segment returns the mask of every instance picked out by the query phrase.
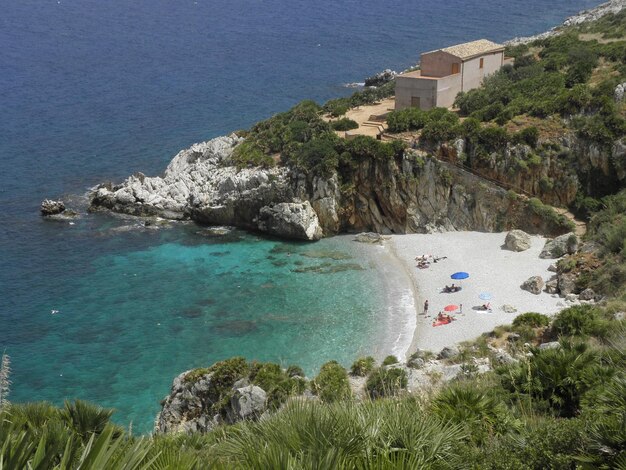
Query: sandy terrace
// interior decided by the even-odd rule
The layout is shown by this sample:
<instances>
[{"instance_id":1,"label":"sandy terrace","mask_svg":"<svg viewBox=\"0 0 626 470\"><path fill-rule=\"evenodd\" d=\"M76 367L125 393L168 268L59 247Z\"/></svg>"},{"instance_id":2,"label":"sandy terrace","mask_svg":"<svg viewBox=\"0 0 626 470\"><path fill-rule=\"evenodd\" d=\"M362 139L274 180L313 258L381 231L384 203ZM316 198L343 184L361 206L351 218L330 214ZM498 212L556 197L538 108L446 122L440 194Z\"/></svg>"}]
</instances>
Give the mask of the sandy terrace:
<instances>
[{"instance_id":1,"label":"sandy terrace","mask_svg":"<svg viewBox=\"0 0 626 470\"><path fill-rule=\"evenodd\" d=\"M410 352L420 348L437 352L446 346L475 338L484 332L491 331L496 325L509 324L518 314L530 311L553 315L566 306L564 299L542 292L539 296L520 289L520 285L531 276L540 275L546 280L554 274L547 269L555 260L538 258L546 239L538 236L533 236L531 249L519 253L502 249L506 233L451 232L437 234L394 235L387 243L391 251L404 263L416 286L417 324ZM452 313L456 320L449 324L435 327L431 325L440 310L449 304L462 305L462 313ZM448 256L426 269L418 269L414 258L423 254L431 254L439 257ZM492 312L474 309L485 302L478 297L483 292L491 293ZM442 288L453 282L462 286L462 291L454 293L441 293ZM452 281L449 275L459 271L469 272L470 277L462 281ZM502 305L511 305L517 309L517 313L505 313ZM422 313L425 298L429 300L429 310L427 316Z\"/></svg>"}]
</instances>

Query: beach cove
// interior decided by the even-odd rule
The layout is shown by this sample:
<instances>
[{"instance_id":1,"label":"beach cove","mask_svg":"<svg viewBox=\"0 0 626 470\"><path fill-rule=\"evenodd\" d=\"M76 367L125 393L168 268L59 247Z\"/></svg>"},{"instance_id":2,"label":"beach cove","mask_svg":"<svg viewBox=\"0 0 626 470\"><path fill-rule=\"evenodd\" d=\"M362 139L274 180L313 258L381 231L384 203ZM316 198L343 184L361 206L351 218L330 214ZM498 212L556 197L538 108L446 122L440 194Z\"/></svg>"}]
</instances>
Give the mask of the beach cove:
<instances>
[{"instance_id":1,"label":"beach cove","mask_svg":"<svg viewBox=\"0 0 626 470\"><path fill-rule=\"evenodd\" d=\"M416 328L407 356L418 348L438 352L443 348L464 341L469 341L499 325L510 324L517 315L527 312L537 312L551 316L567 306L565 300L554 294L542 293L537 295L521 289L520 285L530 277L537 275L547 280L555 274L548 269L556 260L538 258L547 239L540 236L531 236L532 245L528 250L521 252L510 251L502 247L507 233L447 232L448 233L393 235L385 243L390 253L400 261L411 278L416 296L413 302L416 308ZM450 315L455 319L450 324L433 327L434 317L448 305L462 306L462 310ZM430 253L437 257L448 257L424 269L417 269L415 257ZM481 293L491 293L491 311L479 309L486 301L479 298ZM461 271L469 272L469 278L461 281L452 281L449 275ZM463 288L457 293L442 293L443 288L455 282ZM430 302L428 312L424 316L423 305L426 300ZM507 312L503 309L506 304L516 310Z\"/></svg>"}]
</instances>

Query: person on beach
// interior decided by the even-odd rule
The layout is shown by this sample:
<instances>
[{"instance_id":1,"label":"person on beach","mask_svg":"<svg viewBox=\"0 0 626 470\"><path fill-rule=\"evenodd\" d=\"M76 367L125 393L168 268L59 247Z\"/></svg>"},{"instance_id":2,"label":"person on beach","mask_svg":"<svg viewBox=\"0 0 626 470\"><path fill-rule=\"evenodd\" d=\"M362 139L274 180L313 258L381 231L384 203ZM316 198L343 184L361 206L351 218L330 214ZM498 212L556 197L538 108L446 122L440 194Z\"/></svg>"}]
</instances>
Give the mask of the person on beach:
<instances>
[{"instance_id":1,"label":"person on beach","mask_svg":"<svg viewBox=\"0 0 626 470\"><path fill-rule=\"evenodd\" d=\"M425 316L428 312L429 302L428 300L425 300L424 305L424 312L423 312Z\"/></svg>"},{"instance_id":2,"label":"person on beach","mask_svg":"<svg viewBox=\"0 0 626 470\"><path fill-rule=\"evenodd\" d=\"M459 313L462 314L463 312L463 304L461 304L463 303L459 304Z\"/></svg>"}]
</instances>

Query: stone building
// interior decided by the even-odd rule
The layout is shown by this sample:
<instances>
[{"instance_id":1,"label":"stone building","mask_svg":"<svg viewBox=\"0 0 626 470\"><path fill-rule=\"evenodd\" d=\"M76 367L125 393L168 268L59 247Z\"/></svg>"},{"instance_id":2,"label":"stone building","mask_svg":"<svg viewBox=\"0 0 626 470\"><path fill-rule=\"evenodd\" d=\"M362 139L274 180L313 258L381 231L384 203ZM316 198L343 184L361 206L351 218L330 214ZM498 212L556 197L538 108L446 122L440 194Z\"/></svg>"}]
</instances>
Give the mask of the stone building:
<instances>
[{"instance_id":1,"label":"stone building","mask_svg":"<svg viewBox=\"0 0 626 470\"><path fill-rule=\"evenodd\" d=\"M461 44L421 54L420 70L405 73L396 77L395 110L411 107L418 107L425 110L435 107L451 107L458 93L462 91L467 91L480 86L484 78L500 69L504 64L513 61L504 57L504 46L492 42L484 39Z\"/></svg>"}]
</instances>

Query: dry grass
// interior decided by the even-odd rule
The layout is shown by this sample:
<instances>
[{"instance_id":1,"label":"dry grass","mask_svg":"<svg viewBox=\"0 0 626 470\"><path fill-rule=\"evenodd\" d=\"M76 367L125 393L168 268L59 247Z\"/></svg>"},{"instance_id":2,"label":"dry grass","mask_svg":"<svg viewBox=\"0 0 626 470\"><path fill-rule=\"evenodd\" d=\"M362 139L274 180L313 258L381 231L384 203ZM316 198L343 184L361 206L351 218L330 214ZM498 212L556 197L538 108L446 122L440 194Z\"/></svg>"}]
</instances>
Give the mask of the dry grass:
<instances>
[{"instance_id":1,"label":"dry grass","mask_svg":"<svg viewBox=\"0 0 626 470\"><path fill-rule=\"evenodd\" d=\"M525 115L521 115L515 117L505 125L507 132L514 133L528 127L535 126L539 131L539 139L557 139L569 130L568 129L560 118L554 116L550 116L546 118L541 118Z\"/></svg>"}]
</instances>

